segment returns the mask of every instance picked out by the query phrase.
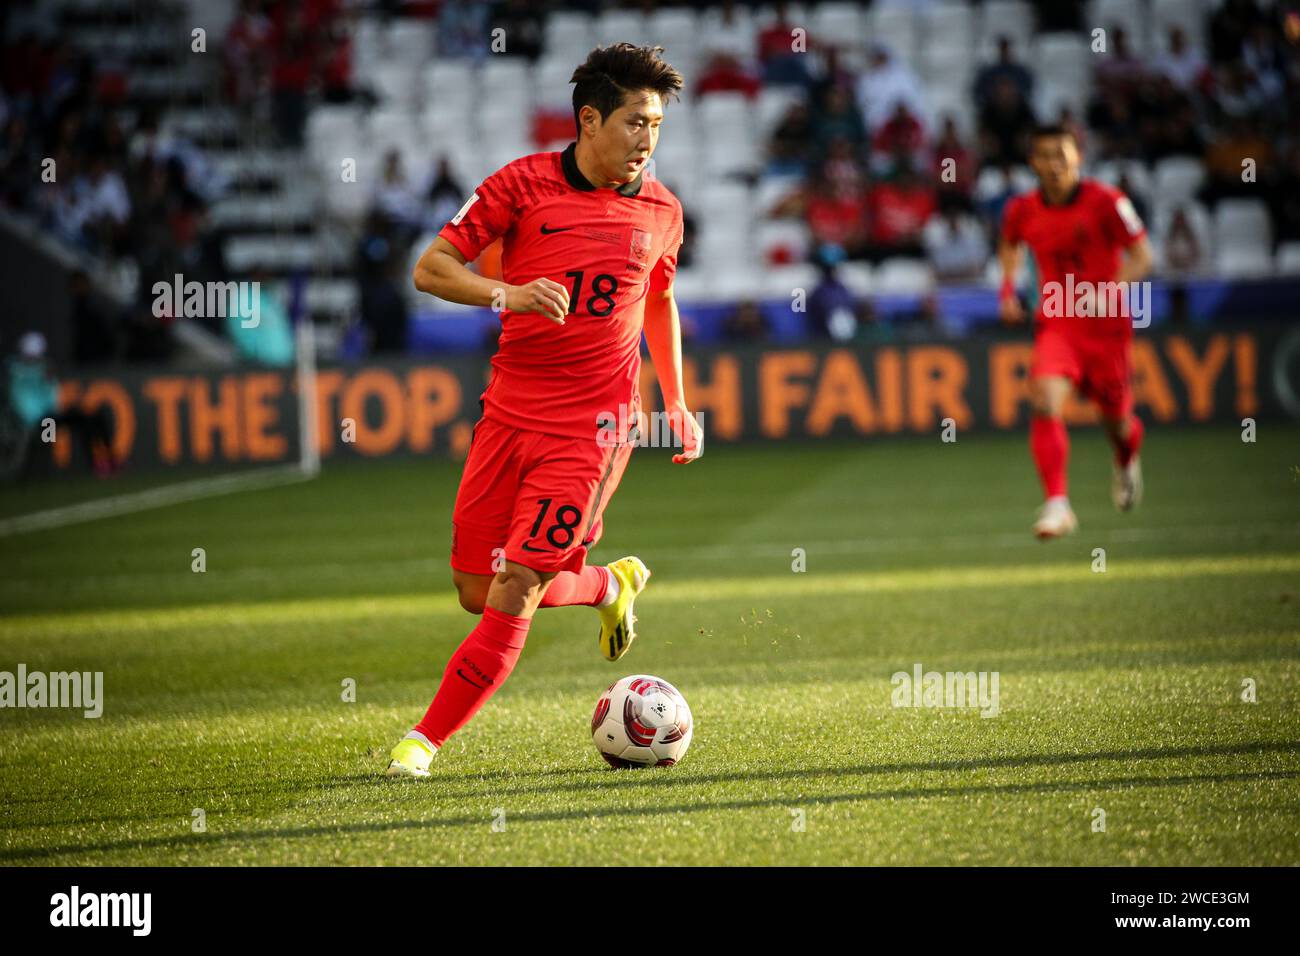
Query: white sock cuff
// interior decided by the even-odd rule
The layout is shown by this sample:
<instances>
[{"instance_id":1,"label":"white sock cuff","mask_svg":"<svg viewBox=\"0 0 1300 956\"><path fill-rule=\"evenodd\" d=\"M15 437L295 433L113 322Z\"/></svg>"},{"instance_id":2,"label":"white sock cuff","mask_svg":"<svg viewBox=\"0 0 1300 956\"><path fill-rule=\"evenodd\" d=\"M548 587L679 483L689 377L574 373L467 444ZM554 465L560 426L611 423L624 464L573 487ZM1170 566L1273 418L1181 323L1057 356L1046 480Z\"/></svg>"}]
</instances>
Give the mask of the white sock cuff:
<instances>
[{"instance_id":1,"label":"white sock cuff","mask_svg":"<svg viewBox=\"0 0 1300 956\"><path fill-rule=\"evenodd\" d=\"M618 597L620 590L620 583L618 578L613 572L606 568L608 582L604 596L598 603L598 607L606 607L613 603Z\"/></svg>"},{"instance_id":2,"label":"white sock cuff","mask_svg":"<svg viewBox=\"0 0 1300 956\"><path fill-rule=\"evenodd\" d=\"M424 734L416 730L412 730L407 733L403 739L415 739L421 741L433 751L437 753L438 747L431 742Z\"/></svg>"}]
</instances>

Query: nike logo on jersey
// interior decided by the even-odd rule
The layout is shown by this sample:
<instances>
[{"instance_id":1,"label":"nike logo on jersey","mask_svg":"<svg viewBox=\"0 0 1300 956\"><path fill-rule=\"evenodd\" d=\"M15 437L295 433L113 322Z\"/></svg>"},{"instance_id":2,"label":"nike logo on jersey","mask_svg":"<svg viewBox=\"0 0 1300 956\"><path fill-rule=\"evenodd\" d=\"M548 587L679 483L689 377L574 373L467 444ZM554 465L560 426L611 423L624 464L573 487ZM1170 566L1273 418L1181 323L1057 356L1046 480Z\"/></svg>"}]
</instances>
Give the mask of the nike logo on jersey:
<instances>
[{"instance_id":1,"label":"nike logo on jersey","mask_svg":"<svg viewBox=\"0 0 1300 956\"><path fill-rule=\"evenodd\" d=\"M570 230L577 227L566 227L548 228L544 222L540 227L540 231L543 235L547 235Z\"/></svg>"},{"instance_id":2,"label":"nike logo on jersey","mask_svg":"<svg viewBox=\"0 0 1300 956\"><path fill-rule=\"evenodd\" d=\"M555 553L555 552L545 549L536 548L531 546L525 542L521 546L523 550L538 553Z\"/></svg>"}]
</instances>

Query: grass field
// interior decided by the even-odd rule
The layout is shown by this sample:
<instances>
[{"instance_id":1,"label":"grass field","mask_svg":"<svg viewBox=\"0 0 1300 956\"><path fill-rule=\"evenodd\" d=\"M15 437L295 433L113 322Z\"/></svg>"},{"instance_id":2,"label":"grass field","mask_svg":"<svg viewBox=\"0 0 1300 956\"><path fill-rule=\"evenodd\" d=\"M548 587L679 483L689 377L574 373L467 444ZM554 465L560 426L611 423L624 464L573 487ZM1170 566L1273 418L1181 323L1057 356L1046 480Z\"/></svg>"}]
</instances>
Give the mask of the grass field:
<instances>
[{"instance_id":1,"label":"grass field","mask_svg":"<svg viewBox=\"0 0 1300 956\"><path fill-rule=\"evenodd\" d=\"M599 658L591 609L542 610L516 672L480 715L441 752L427 782L382 779L388 748L422 714L450 652L474 623L451 593L446 556L458 465L430 462L335 466L314 482L208 500L46 532L0 537L0 669L104 671L106 708L98 721L67 710L0 710L0 864L1300 864L1300 429L1265 425L1252 445L1234 430L1152 431L1146 452L1147 500L1140 512L1120 517L1108 505L1108 457L1098 432L1075 432L1071 491L1083 528L1073 539L1041 546L1029 534L1037 488L1022 436L724 448L683 469L657 450L639 451L609 512L597 559L640 553L656 575L638 608L640 641L617 666ZM673 769L613 772L601 762L587 734L591 705L613 678L636 672L661 675L684 691L697 717L693 747ZM892 673L924 669L999 672L1000 714L891 706ZM0 499L4 515L103 492L103 486L73 482ZM207 572L191 572L191 550L205 548ZM792 549L806 550L806 572L792 572ZM1256 681L1257 703L1240 700L1245 678ZM356 680L356 703L341 701L344 679ZM1094 573L1094 548L1105 548L1106 572ZM1105 832L1093 832L1094 809L1105 810ZM192 831L195 809L205 812L206 832Z\"/></svg>"}]
</instances>

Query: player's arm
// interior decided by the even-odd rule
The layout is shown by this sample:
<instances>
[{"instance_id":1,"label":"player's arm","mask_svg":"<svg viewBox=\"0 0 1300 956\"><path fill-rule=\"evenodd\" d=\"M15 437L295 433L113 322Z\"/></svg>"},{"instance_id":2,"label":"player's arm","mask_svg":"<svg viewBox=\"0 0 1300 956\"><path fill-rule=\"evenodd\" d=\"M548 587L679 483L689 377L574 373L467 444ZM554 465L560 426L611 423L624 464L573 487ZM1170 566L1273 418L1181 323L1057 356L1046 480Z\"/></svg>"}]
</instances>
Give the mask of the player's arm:
<instances>
[{"instance_id":1,"label":"player's arm","mask_svg":"<svg viewBox=\"0 0 1300 956\"><path fill-rule=\"evenodd\" d=\"M1022 244L1010 242L1004 237L999 242L997 253L1002 278L999 289L999 316L1005 324L1018 324L1024 321L1025 316L1024 309L1015 291L1015 278L1020 269L1022 254Z\"/></svg>"},{"instance_id":2,"label":"player's arm","mask_svg":"<svg viewBox=\"0 0 1300 956\"><path fill-rule=\"evenodd\" d=\"M569 305L569 292L563 285L542 277L524 285L514 285L480 276L467 267L464 255L448 240L439 235L422 254L414 270L413 281L418 290L451 302L476 306L491 306L499 311L503 308L515 312L533 312L545 316L560 325L564 325Z\"/></svg>"},{"instance_id":3,"label":"player's arm","mask_svg":"<svg viewBox=\"0 0 1300 956\"><path fill-rule=\"evenodd\" d=\"M671 427L682 442L682 452L673 456L674 463L687 463L702 455L704 432L688 408L683 391L680 317L671 286L659 290L652 286L646 297L644 316L644 330L647 344L656 373Z\"/></svg>"},{"instance_id":4,"label":"player's arm","mask_svg":"<svg viewBox=\"0 0 1300 956\"><path fill-rule=\"evenodd\" d=\"M1145 227L1130 199L1121 192L1116 191L1113 200L1104 207L1103 227L1123 250L1120 268L1114 282L1123 283L1142 281L1150 272L1154 261Z\"/></svg>"},{"instance_id":5,"label":"player's arm","mask_svg":"<svg viewBox=\"0 0 1300 956\"><path fill-rule=\"evenodd\" d=\"M1125 248L1118 275L1115 281L1119 283L1137 282L1143 280L1150 274L1153 263L1153 256L1148 238L1145 234Z\"/></svg>"}]
</instances>

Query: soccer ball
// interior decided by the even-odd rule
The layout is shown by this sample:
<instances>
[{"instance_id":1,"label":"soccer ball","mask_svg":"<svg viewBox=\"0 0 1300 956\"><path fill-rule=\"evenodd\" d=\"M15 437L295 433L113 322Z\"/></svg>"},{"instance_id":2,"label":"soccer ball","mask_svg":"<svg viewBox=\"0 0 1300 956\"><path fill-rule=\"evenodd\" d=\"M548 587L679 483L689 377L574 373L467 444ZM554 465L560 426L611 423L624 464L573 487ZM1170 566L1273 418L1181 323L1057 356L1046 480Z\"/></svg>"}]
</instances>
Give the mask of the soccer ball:
<instances>
[{"instance_id":1,"label":"soccer ball","mask_svg":"<svg viewBox=\"0 0 1300 956\"><path fill-rule=\"evenodd\" d=\"M602 756L613 768L672 766L684 757L692 739L693 721L689 706L679 691L662 679L647 675L632 675L612 683L598 700L591 721L593 742Z\"/></svg>"}]
</instances>

